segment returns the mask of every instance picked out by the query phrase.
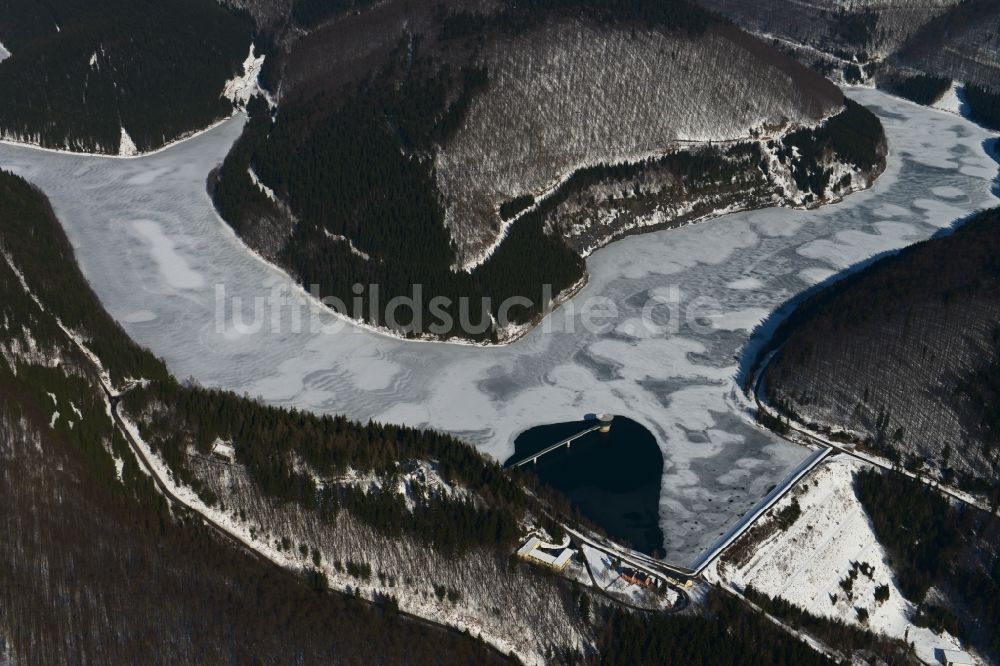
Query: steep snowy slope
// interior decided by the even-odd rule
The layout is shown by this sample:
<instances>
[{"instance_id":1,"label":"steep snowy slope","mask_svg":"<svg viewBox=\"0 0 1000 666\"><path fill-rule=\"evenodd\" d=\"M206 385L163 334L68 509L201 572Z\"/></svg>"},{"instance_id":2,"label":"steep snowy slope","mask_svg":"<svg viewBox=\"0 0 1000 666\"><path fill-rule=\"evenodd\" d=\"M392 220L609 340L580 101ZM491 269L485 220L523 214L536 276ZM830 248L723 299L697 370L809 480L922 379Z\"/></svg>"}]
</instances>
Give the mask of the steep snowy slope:
<instances>
[{"instance_id":1,"label":"steep snowy slope","mask_svg":"<svg viewBox=\"0 0 1000 666\"><path fill-rule=\"evenodd\" d=\"M953 8L930 21L901 47L895 58L901 65L1000 91L1000 0L972 0L957 4Z\"/></svg>"},{"instance_id":2,"label":"steep snowy slope","mask_svg":"<svg viewBox=\"0 0 1000 666\"><path fill-rule=\"evenodd\" d=\"M597 164L630 163L704 142L749 140L756 135L777 135L792 127L815 124L837 109L841 95L831 86L825 85L800 67L731 27L716 26L700 35L645 29L612 32L583 21L551 23L526 35L496 40L480 58L490 77L490 85L472 101L459 131L442 146L435 163L440 191L447 201L446 223L459 248L459 259L466 263L494 241L497 231L482 221L494 219L501 203L526 195L539 196L555 181L576 170Z\"/></svg>"},{"instance_id":3,"label":"steep snowy slope","mask_svg":"<svg viewBox=\"0 0 1000 666\"><path fill-rule=\"evenodd\" d=\"M915 623L917 605L905 597L896 580L892 559L878 539L868 515L854 488L854 474L865 465L850 459L835 458L825 463L773 509L771 513L779 515L795 507L785 525L777 529L765 522L755 527L722 558L708 575L744 592L748 589L784 600L814 614L914 643L917 656L926 663L934 663L937 648L959 649L959 640L947 633L940 635Z\"/></svg>"},{"instance_id":4,"label":"steep snowy slope","mask_svg":"<svg viewBox=\"0 0 1000 666\"><path fill-rule=\"evenodd\" d=\"M959 0L864 0L856 1L834 0L795 1L787 0L698 0L698 4L713 9L754 33L773 36L791 43L848 59L855 55L882 58L893 52L929 20L957 4Z\"/></svg>"}]
</instances>

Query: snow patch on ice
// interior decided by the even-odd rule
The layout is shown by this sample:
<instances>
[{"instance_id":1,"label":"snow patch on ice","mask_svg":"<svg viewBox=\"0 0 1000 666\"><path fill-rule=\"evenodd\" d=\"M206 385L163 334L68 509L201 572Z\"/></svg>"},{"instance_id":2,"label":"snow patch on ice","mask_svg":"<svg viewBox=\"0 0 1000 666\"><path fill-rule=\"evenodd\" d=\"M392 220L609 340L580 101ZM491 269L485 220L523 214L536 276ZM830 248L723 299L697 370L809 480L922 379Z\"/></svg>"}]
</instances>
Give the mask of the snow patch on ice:
<instances>
[{"instance_id":1,"label":"snow patch on ice","mask_svg":"<svg viewBox=\"0 0 1000 666\"><path fill-rule=\"evenodd\" d=\"M951 226L955 220L960 219L965 214L964 209L938 200L923 198L915 198L912 203L913 208L923 211L923 214L927 223L940 228L947 228Z\"/></svg>"},{"instance_id":2,"label":"snow patch on ice","mask_svg":"<svg viewBox=\"0 0 1000 666\"><path fill-rule=\"evenodd\" d=\"M149 310L137 310L119 318L120 321L124 323L143 323L155 320L157 317L155 313Z\"/></svg>"},{"instance_id":3,"label":"snow patch on ice","mask_svg":"<svg viewBox=\"0 0 1000 666\"><path fill-rule=\"evenodd\" d=\"M184 256L177 251L177 246L174 240L166 236L160 226L154 222L147 220L138 220L132 223L135 230L149 245L149 252L167 283L178 289L198 289L204 285L204 280L201 274L190 267Z\"/></svg>"},{"instance_id":4,"label":"snow patch on ice","mask_svg":"<svg viewBox=\"0 0 1000 666\"><path fill-rule=\"evenodd\" d=\"M757 307L752 307L738 310L722 312L708 316L707 319L713 328L719 330L727 330L731 331L738 330L751 331L771 313L770 309Z\"/></svg>"},{"instance_id":5,"label":"snow patch on ice","mask_svg":"<svg viewBox=\"0 0 1000 666\"><path fill-rule=\"evenodd\" d=\"M727 288L737 290L756 290L764 287L764 283L759 278L753 277L746 277L731 281L725 285Z\"/></svg>"}]
</instances>

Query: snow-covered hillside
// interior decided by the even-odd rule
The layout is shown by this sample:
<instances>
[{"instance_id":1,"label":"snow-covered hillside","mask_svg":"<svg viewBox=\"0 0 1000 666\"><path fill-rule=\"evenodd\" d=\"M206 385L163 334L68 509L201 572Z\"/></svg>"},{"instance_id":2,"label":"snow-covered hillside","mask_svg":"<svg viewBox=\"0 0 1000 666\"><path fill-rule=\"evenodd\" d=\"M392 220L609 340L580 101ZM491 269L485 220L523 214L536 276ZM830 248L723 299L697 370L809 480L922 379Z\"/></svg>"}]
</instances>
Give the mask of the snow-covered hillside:
<instances>
[{"instance_id":1,"label":"snow-covered hillside","mask_svg":"<svg viewBox=\"0 0 1000 666\"><path fill-rule=\"evenodd\" d=\"M705 146L647 162L639 169L619 168L598 182L576 187L567 187L567 194L554 204L545 222L549 233L562 234L568 244L585 256L621 236L647 230L679 226L736 211L775 206L811 207L839 200L851 192L869 187L881 171L884 146L876 154L877 162L862 167L848 162L835 148L821 151L821 157L811 164L786 145L784 137L776 140L759 139L734 145ZM814 191L800 185L796 173L813 170L828 173L825 185ZM699 171L688 166L697 160L714 166Z\"/></svg>"},{"instance_id":2,"label":"snow-covered hillside","mask_svg":"<svg viewBox=\"0 0 1000 666\"><path fill-rule=\"evenodd\" d=\"M943 13L959 0L825 0L818 2L790 2L782 0L697 0L699 4L731 18L740 26L762 36L773 36L793 44L831 54L838 51L843 56L856 52L881 59L896 49L930 19Z\"/></svg>"},{"instance_id":3,"label":"snow-covered hillside","mask_svg":"<svg viewBox=\"0 0 1000 666\"><path fill-rule=\"evenodd\" d=\"M932 19L902 47L895 58L906 66L957 80L993 88L1000 84L1000 32L996 29L1000 18L1000 4L989 0L969 0L957 4L948 11Z\"/></svg>"},{"instance_id":4,"label":"snow-covered hillside","mask_svg":"<svg viewBox=\"0 0 1000 666\"><path fill-rule=\"evenodd\" d=\"M251 43L248 55L243 63L243 71L225 83L222 93L222 96L230 100L235 107L243 108L253 96L261 93L258 80L265 59L264 55L255 55L255 46Z\"/></svg>"},{"instance_id":5,"label":"snow-covered hillside","mask_svg":"<svg viewBox=\"0 0 1000 666\"><path fill-rule=\"evenodd\" d=\"M940 636L911 622L916 606L903 597L894 579L890 560L874 534L871 522L854 490L853 475L864 463L848 458L834 457L820 467L772 509L772 516L797 502L802 514L786 529L776 529L764 520L756 526L729 552L706 572L706 576L743 592L748 586L773 597L779 597L805 609L812 614L861 626L913 644L919 657L927 663L936 663L936 648L958 649L958 640L946 633Z\"/></svg>"},{"instance_id":6,"label":"snow-covered hillside","mask_svg":"<svg viewBox=\"0 0 1000 666\"><path fill-rule=\"evenodd\" d=\"M742 139L799 125L813 125L838 108L841 96L833 86L817 85L785 60L735 30L720 27L698 36L652 30L608 31L579 20L549 23L528 39L520 36L496 41L483 58L491 79L487 91L474 98L462 128L443 148L435 160L439 187L447 202L446 223L459 248L460 259L468 267L477 263L500 232L497 210L502 202L527 194L538 195L576 169L603 163L634 162L693 144Z\"/></svg>"},{"instance_id":7,"label":"snow-covered hillside","mask_svg":"<svg viewBox=\"0 0 1000 666\"><path fill-rule=\"evenodd\" d=\"M732 19L736 24L792 53L800 60L838 80L844 78L853 81L881 80L898 68L990 87L996 85L1000 74L1000 34L996 29L1000 6L991 0L827 0L820 2L802 2L782 0L696 0L699 4Z\"/></svg>"},{"instance_id":8,"label":"snow-covered hillside","mask_svg":"<svg viewBox=\"0 0 1000 666\"><path fill-rule=\"evenodd\" d=\"M404 534L391 539L342 510L332 520L292 503L271 501L242 466L202 457L190 457L188 465L219 503L209 509L190 488L179 490L210 515L275 560L291 568L317 567L324 572L332 588L376 600L391 596L397 599L401 610L467 631L507 653L512 651L527 663L543 663L546 651L562 645L583 648L590 644L589 630L568 613L559 586L550 584L535 570L522 566L514 567L491 551L476 549L450 557ZM321 485L347 485L362 488L374 498L381 492L401 492L409 498L434 494L464 494L463 489L447 485L426 461L412 461L402 469L393 488L384 485L379 476L348 473L344 478L319 480ZM359 565L364 572L360 574L349 565ZM149 451L150 459L159 460Z\"/></svg>"}]
</instances>

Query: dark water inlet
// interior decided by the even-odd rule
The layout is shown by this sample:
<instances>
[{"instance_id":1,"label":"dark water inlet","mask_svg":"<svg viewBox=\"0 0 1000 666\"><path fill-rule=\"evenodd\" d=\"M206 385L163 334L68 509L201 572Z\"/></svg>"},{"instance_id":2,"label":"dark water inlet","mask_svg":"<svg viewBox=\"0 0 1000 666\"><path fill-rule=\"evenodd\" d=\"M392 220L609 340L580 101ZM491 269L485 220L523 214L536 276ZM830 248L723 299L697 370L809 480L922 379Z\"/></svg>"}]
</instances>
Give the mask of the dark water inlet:
<instances>
[{"instance_id":1,"label":"dark water inlet","mask_svg":"<svg viewBox=\"0 0 1000 666\"><path fill-rule=\"evenodd\" d=\"M663 533L659 525L659 503L663 463L663 458L655 438L644 426L623 416L614 416L609 433L591 432L573 441L570 447L561 447L524 466L524 470L535 474L541 482L567 496L581 514L604 529L611 537L628 543L646 554L661 555L663 548ZM504 463L508 467L560 441L598 425L599 421L592 417L584 420L537 426L522 433L515 439L515 454Z\"/></svg>"}]
</instances>

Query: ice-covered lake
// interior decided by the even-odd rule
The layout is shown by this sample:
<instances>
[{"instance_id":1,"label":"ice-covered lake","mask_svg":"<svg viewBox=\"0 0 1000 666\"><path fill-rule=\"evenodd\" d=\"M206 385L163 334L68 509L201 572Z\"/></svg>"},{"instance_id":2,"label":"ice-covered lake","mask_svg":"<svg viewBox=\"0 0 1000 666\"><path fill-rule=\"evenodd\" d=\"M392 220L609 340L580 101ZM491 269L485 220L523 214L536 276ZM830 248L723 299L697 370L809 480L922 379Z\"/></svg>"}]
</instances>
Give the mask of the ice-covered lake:
<instances>
[{"instance_id":1,"label":"ice-covered lake","mask_svg":"<svg viewBox=\"0 0 1000 666\"><path fill-rule=\"evenodd\" d=\"M294 333L296 307L270 308L259 332L237 331L228 316L220 327L217 314L220 285L229 309L240 296L244 322L252 323L254 298L266 298L275 287L290 289L294 301L328 324L336 319L293 289L288 277L250 254L213 212L204 181L241 131L238 118L154 155L128 160L56 153L0 144L0 167L20 173L44 189L66 229L83 271L104 303L134 339L164 358L176 376L256 396L275 404L440 429L456 433L502 462L512 454L515 435L533 425L580 419L587 412L603 411L628 415L657 435L665 461L660 504L668 560L688 562L803 458L807 452L759 430L745 421L734 398L738 354L756 323L796 293L867 257L926 238L969 212L996 203L992 190L997 167L983 146L992 135L957 116L914 105L871 90L853 89L848 93L880 114L890 138L889 168L872 189L814 211L773 209L734 214L693 226L627 238L595 253L588 261L591 281L573 301L575 306L603 296L617 307L618 316L597 332L581 326L581 307L560 309L540 327L509 347L489 348L400 341L349 324L332 333L309 325ZM652 295L679 301L682 314L700 308L697 321L710 326L645 327L641 316ZM658 325L679 320L668 306L653 309Z\"/></svg>"}]
</instances>

